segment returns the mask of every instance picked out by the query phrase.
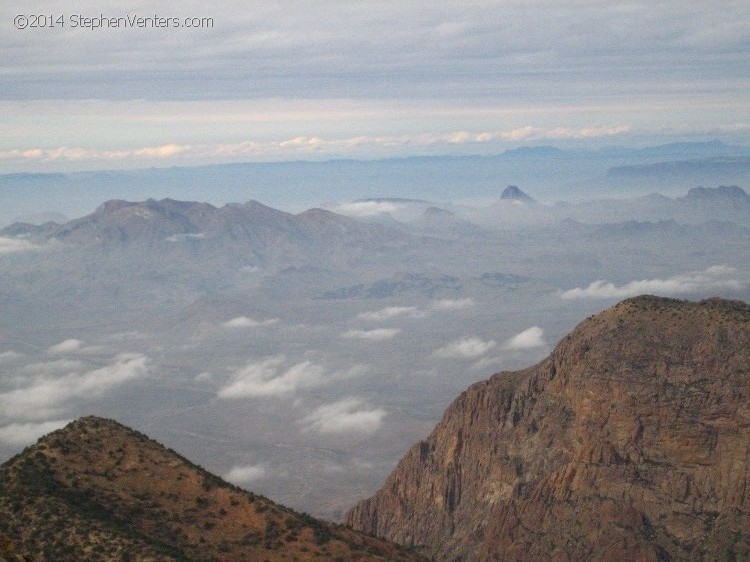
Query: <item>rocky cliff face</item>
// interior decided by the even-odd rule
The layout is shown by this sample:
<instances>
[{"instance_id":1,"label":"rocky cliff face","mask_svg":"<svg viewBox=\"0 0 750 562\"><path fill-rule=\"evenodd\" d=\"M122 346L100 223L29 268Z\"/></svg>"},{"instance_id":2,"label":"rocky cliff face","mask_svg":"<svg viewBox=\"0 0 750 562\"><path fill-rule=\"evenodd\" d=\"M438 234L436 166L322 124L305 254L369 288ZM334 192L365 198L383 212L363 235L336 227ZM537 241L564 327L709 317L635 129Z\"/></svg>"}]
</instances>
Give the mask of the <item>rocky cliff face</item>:
<instances>
[{"instance_id":1,"label":"rocky cliff face","mask_svg":"<svg viewBox=\"0 0 750 562\"><path fill-rule=\"evenodd\" d=\"M498 374L469 388L456 399L428 439L413 446L378 492L347 513L346 522L352 527L406 544L421 545L438 560L737 560L750 558L750 305L715 299L694 303L638 296L586 320L558 344L548 359L524 371Z\"/></svg>"}]
</instances>

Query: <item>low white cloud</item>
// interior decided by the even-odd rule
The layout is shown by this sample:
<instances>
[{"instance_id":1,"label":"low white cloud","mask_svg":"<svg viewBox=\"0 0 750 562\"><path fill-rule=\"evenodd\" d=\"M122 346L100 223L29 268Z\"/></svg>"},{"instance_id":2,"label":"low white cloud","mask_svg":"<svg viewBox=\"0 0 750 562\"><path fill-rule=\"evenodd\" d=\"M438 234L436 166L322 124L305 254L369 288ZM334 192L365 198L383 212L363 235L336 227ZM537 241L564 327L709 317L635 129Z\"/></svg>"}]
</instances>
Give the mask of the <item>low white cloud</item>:
<instances>
[{"instance_id":1,"label":"low white cloud","mask_svg":"<svg viewBox=\"0 0 750 562\"><path fill-rule=\"evenodd\" d=\"M0 428L0 443L16 446L23 446L33 444L41 437L51 432L61 428L68 424L73 420L58 420L36 423L14 423Z\"/></svg>"},{"instance_id":2,"label":"low white cloud","mask_svg":"<svg viewBox=\"0 0 750 562\"><path fill-rule=\"evenodd\" d=\"M80 349L83 343L82 341L75 339L69 339L61 342L48 348L48 352L52 354L62 354L77 351Z\"/></svg>"},{"instance_id":3,"label":"low white cloud","mask_svg":"<svg viewBox=\"0 0 750 562\"><path fill-rule=\"evenodd\" d=\"M747 284L737 279L737 269L724 265L710 267L704 271L677 275L664 279L657 279L637 280L618 286L613 283L601 280L594 281L586 288L579 287L565 291L561 295L563 299L599 299L632 297L641 294L670 295L719 290L742 290Z\"/></svg>"},{"instance_id":4,"label":"low white cloud","mask_svg":"<svg viewBox=\"0 0 750 562\"><path fill-rule=\"evenodd\" d=\"M365 330L350 330L341 334L341 338L354 339L360 339L370 341L383 341L392 339L402 331L398 328L379 328L381 329Z\"/></svg>"},{"instance_id":5,"label":"low white cloud","mask_svg":"<svg viewBox=\"0 0 750 562\"><path fill-rule=\"evenodd\" d=\"M496 370L502 363L502 359L498 357L494 356L489 356L487 357L483 357L472 363L470 367L472 370L479 371Z\"/></svg>"},{"instance_id":6,"label":"low white cloud","mask_svg":"<svg viewBox=\"0 0 750 562\"><path fill-rule=\"evenodd\" d=\"M170 236L165 239L167 242L178 242L190 239L203 239L206 237L206 233L187 233L183 234L176 234Z\"/></svg>"},{"instance_id":7,"label":"low white cloud","mask_svg":"<svg viewBox=\"0 0 750 562\"><path fill-rule=\"evenodd\" d=\"M11 362L21 358L25 355L21 354L12 350L8 350L0 353L0 363Z\"/></svg>"},{"instance_id":8,"label":"low white cloud","mask_svg":"<svg viewBox=\"0 0 750 562\"><path fill-rule=\"evenodd\" d=\"M261 464L257 464L255 465L251 465L233 466L224 476L224 480L237 485L247 484L265 477L267 473L265 466Z\"/></svg>"},{"instance_id":9,"label":"low white cloud","mask_svg":"<svg viewBox=\"0 0 750 562\"><path fill-rule=\"evenodd\" d=\"M445 299L434 302L431 306L431 309L439 311L464 310L475 306L475 301L471 298L467 298L463 299Z\"/></svg>"},{"instance_id":10,"label":"low white cloud","mask_svg":"<svg viewBox=\"0 0 750 562\"><path fill-rule=\"evenodd\" d=\"M543 330L537 326L533 326L509 339L506 346L511 349L527 349L546 346L543 336Z\"/></svg>"},{"instance_id":11,"label":"low white cloud","mask_svg":"<svg viewBox=\"0 0 750 562\"><path fill-rule=\"evenodd\" d=\"M187 145L166 144L159 146L152 146L129 150L106 150L90 149L79 147L57 147L49 149L38 148L20 149L5 151L0 151L0 160L53 161L78 161L136 159L161 159L170 158L188 153L192 148Z\"/></svg>"},{"instance_id":12,"label":"low white cloud","mask_svg":"<svg viewBox=\"0 0 750 562\"><path fill-rule=\"evenodd\" d=\"M358 314L357 318L361 320L370 321L382 321L405 315L414 315L417 311L417 307L411 306L394 306L372 311L366 311Z\"/></svg>"},{"instance_id":13,"label":"low white cloud","mask_svg":"<svg viewBox=\"0 0 750 562\"><path fill-rule=\"evenodd\" d=\"M20 370L23 375L44 376L60 375L83 369L85 364L82 361L65 358L60 358L51 361L35 362L24 365Z\"/></svg>"},{"instance_id":14,"label":"low white cloud","mask_svg":"<svg viewBox=\"0 0 750 562\"><path fill-rule=\"evenodd\" d=\"M0 151L0 161L22 163L59 163L70 162L79 165L92 162L155 161L195 162L216 159L240 160L258 158L285 158L299 156L328 156L364 153L371 151L391 151L419 147L428 148L481 145L491 143L540 141L566 139L589 139L618 136L632 132L629 125L613 124L576 127L542 127L529 125L503 130L458 130L441 133L425 132L414 132L410 134L329 138L321 136L297 136L286 139L262 141L249 139L232 143L208 143L188 145L168 144L131 149L105 150L87 147L22 148ZM386 201L361 201L340 205L334 209L337 213L362 217L397 211L400 207L397 203Z\"/></svg>"},{"instance_id":15,"label":"low white cloud","mask_svg":"<svg viewBox=\"0 0 750 562\"><path fill-rule=\"evenodd\" d=\"M301 423L305 425L306 429L310 429L322 434L332 434L351 433L370 434L375 432L381 427L383 418L387 415L383 408L368 408L361 399L349 397L337 402L322 405L309 415L302 419Z\"/></svg>"},{"instance_id":16,"label":"low white cloud","mask_svg":"<svg viewBox=\"0 0 750 562\"><path fill-rule=\"evenodd\" d=\"M101 396L106 392L131 380L145 376L147 372L147 358L140 354L121 354L114 358L112 363L101 368L82 373L73 371L58 376L42 375L35 377L28 386L0 393L0 413L10 417L30 419L37 419L55 415L64 409L70 401L78 399L88 399Z\"/></svg>"},{"instance_id":17,"label":"low white cloud","mask_svg":"<svg viewBox=\"0 0 750 562\"><path fill-rule=\"evenodd\" d=\"M391 213L398 211L401 207L393 202L381 201L359 201L357 202L347 203L336 206L333 210L337 213L350 216L363 217L373 216L378 214Z\"/></svg>"},{"instance_id":18,"label":"low white cloud","mask_svg":"<svg viewBox=\"0 0 750 562\"><path fill-rule=\"evenodd\" d=\"M236 317L222 324L225 327L234 328L238 328L261 327L275 324L279 322L279 318L273 318L260 321L244 316Z\"/></svg>"},{"instance_id":19,"label":"low white cloud","mask_svg":"<svg viewBox=\"0 0 750 562\"><path fill-rule=\"evenodd\" d=\"M283 356L278 356L259 361L252 361L234 373L228 383L218 391L218 398L229 399L291 395L299 389L319 386L325 382L324 369L320 366L310 361L306 361L295 364L287 368L282 368L287 359Z\"/></svg>"},{"instance_id":20,"label":"low white cloud","mask_svg":"<svg viewBox=\"0 0 750 562\"><path fill-rule=\"evenodd\" d=\"M42 247L33 243L26 239L18 238L0 237L0 255L19 252L42 250Z\"/></svg>"},{"instance_id":21,"label":"low white cloud","mask_svg":"<svg viewBox=\"0 0 750 562\"><path fill-rule=\"evenodd\" d=\"M496 346L496 342L492 340L485 341L476 337L468 337L462 339L456 340L439 349L434 352L435 356L450 358L473 358L480 357Z\"/></svg>"}]
</instances>

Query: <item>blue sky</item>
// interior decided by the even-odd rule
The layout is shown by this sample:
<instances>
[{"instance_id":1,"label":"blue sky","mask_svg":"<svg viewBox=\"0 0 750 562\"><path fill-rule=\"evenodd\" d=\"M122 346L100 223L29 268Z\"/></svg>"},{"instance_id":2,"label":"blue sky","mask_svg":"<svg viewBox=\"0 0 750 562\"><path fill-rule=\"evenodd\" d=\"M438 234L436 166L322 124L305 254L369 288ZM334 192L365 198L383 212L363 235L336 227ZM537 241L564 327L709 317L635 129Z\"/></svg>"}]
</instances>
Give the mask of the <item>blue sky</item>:
<instances>
[{"instance_id":1,"label":"blue sky","mask_svg":"<svg viewBox=\"0 0 750 562\"><path fill-rule=\"evenodd\" d=\"M750 145L750 3L743 1L558 2L522 1L443 2L363 1L358 2L226 1L214 8L203 2L121 2L81 0L74 2L5 2L0 9L2 60L0 74L0 172L69 170L183 165L220 162L396 156L420 154L489 154L520 146L546 144L593 147L611 145L641 146L663 142L716 139ZM213 18L208 28L71 28L78 17ZM55 28L15 29L14 17L48 13L57 24Z\"/></svg>"}]
</instances>

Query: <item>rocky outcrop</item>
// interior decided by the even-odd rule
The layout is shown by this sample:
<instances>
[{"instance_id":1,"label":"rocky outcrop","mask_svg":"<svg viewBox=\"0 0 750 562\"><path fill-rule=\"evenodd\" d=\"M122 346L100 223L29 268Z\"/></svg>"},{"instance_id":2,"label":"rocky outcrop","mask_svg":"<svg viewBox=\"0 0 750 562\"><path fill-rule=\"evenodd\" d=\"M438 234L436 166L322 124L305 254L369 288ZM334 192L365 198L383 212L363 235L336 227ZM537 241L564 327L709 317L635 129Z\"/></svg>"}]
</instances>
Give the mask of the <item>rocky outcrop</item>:
<instances>
[{"instance_id":1,"label":"rocky outcrop","mask_svg":"<svg viewBox=\"0 0 750 562\"><path fill-rule=\"evenodd\" d=\"M354 507L346 516L347 525L406 544L421 545L438 560L737 560L750 558L750 307L745 303L712 299L696 303L638 296L586 320L558 344L549 358L524 371L501 373L470 387L453 402L429 438L413 446L378 493Z\"/></svg>"}]
</instances>

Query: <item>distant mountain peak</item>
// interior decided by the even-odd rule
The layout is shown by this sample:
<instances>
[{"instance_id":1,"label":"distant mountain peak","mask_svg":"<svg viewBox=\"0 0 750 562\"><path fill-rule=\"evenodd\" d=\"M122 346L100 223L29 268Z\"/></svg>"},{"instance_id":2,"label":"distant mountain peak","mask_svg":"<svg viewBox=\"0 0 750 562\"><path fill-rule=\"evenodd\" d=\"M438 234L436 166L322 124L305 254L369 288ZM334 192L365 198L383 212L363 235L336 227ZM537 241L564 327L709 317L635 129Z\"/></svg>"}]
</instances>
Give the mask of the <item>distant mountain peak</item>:
<instances>
[{"instance_id":1,"label":"distant mountain peak","mask_svg":"<svg viewBox=\"0 0 750 562\"><path fill-rule=\"evenodd\" d=\"M524 192L518 187L514 185L508 185L501 194L500 199L503 200L507 200L527 202L531 203L536 201L534 199Z\"/></svg>"}]
</instances>

